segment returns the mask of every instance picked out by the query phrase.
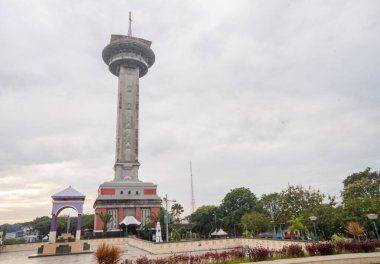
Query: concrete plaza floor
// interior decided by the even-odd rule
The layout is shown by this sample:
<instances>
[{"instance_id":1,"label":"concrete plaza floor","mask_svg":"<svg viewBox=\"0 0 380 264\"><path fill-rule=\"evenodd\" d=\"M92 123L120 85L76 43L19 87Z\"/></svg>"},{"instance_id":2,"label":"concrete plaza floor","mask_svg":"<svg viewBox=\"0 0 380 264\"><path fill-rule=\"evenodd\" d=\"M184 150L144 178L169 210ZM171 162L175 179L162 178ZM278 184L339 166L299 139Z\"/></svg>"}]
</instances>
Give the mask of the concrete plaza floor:
<instances>
[{"instance_id":1,"label":"concrete plaza floor","mask_svg":"<svg viewBox=\"0 0 380 264\"><path fill-rule=\"evenodd\" d=\"M65 264L70 263L97 264L93 254L73 255L56 256L52 257L29 258L27 257L37 252L34 250L32 251L24 251L4 253L0 253L0 264L34 264L38 263L47 264ZM341 254L337 255L302 258L297 258L258 262L264 264L290 264L295 263L299 264L303 263L326 264L373 264L380 263L380 252L374 253ZM117 245L122 248L123 252L122 260L129 259L134 260L142 256L146 256L149 258L155 258L167 256L169 254L154 255L142 250L126 244ZM92 249L93 250L97 249L95 245ZM205 252L197 252L201 254Z\"/></svg>"},{"instance_id":2,"label":"concrete plaza floor","mask_svg":"<svg viewBox=\"0 0 380 264\"><path fill-rule=\"evenodd\" d=\"M36 263L55 264L79 263L88 264L86 263L93 264L97 263L93 254L87 254L69 255L46 257L32 258L28 258L28 256L35 254L36 250L31 251L24 251L4 253L0 253L0 264L34 264ZM122 248L123 252L122 259L130 259L134 260L141 256L153 257L157 257L156 255L152 255L147 252L131 246L124 244L122 245L117 245ZM92 246L92 250L96 250L96 246Z\"/></svg>"}]
</instances>

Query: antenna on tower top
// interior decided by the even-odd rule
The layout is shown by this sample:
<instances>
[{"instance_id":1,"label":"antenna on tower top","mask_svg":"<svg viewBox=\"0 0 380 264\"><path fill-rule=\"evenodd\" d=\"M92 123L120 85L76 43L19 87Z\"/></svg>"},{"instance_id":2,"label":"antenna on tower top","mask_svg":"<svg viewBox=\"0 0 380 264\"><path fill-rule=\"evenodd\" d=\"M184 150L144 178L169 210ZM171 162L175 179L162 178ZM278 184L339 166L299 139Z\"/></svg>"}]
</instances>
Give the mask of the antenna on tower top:
<instances>
[{"instance_id":1,"label":"antenna on tower top","mask_svg":"<svg viewBox=\"0 0 380 264\"><path fill-rule=\"evenodd\" d=\"M191 180L190 178L191 182L191 208L193 214L195 211L195 205L194 190L193 182L192 169L192 164L190 160L190 176Z\"/></svg>"},{"instance_id":2,"label":"antenna on tower top","mask_svg":"<svg viewBox=\"0 0 380 264\"><path fill-rule=\"evenodd\" d=\"M132 19L131 12L129 12L129 21L128 36L131 37L132 35L132 27L131 29Z\"/></svg>"}]
</instances>

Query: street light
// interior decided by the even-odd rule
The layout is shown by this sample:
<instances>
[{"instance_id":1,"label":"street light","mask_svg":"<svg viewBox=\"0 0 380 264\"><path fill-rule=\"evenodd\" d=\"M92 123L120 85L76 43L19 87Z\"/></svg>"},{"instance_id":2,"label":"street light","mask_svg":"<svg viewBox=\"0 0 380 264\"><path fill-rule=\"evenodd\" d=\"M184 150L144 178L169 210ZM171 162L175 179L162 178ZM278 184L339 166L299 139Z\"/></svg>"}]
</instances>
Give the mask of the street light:
<instances>
[{"instance_id":1,"label":"street light","mask_svg":"<svg viewBox=\"0 0 380 264\"><path fill-rule=\"evenodd\" d=\"M318 241L318 237L316 227L316 223L317 217L315 216L311 216L308 218L312 221L314 230L314 237L316 241Z\"/></svg>"},{"instance_id":2,"label":"street light","mask_svg":"<svg viewBox=\"0 0 380 264\"><path fill-rule=\"evenodd\" d=\"M217 221L216 217L216 213L214 213L214 217L215 227L215 233L217 233L217 225L216 221Z\"/></svg>"},{"instance_id":3,"label":"street light","mask_svg":"<svg viewBox=\"0 0 380 264\"><path fill-rule=\"evenodd\" d=\"M165 216L166 216L164 220L165 220L166 228L166 242L169 242L169 234L168 225L169 221L168 210L168 202L176 202L176 200L168 200L168 196L167 193L163 199L165 203L166 212Z\"/></svg>"},{"instance_id":4,"label":"street light","mask_svg":"<svg viewBox=\"0 0 380 264\"><path fill-rule=\"evenodd\" d=\"M377 240L379 241L379 236L377 227L376 222L377 217L378 219L378 215L376 214L367 214L368 219L371 220L372 223L374 227Z\"/></svg>"},{"instance_id":5,"label":"street light","mask_svg":"<svg viewBox=\"0 0 380 264\"><path fill-rule=\"evenodd\" d=\"M273 229L273 237L275 240L276 236L276 231L275 222L274 218L275 214L274 210L273 205L272 203L268 204L270 205L270 213L272 221Z\"/></svg>"}]
</instances>

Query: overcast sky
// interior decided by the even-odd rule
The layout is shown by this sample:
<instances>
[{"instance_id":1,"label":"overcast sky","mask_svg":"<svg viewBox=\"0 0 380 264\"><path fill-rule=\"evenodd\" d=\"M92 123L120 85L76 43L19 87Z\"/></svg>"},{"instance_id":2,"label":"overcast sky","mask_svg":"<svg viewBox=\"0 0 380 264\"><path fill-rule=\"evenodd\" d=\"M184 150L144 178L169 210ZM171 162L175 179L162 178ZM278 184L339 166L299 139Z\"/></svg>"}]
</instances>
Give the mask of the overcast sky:
<instances>
[{"instance_id":1,"label":"overcast sky","mask_svg":"<svg viewBox=\"0 0 380 264\"><path fill-rule=\"evenodd\" d=\"M243 186L248 187L259 197L264 193L279 192L289 184L311 186L329 194L339 195L343 179L352 173L369 167L380 171L380 1L284 1L204 1L104 1L0 0L0 223L28 221L51 212L51 195L71 185L86 196L85 211L91 213L99 184L113 179L113 172L116 126L117 78L111 74L101 57L102 50L109 41L111 34L126 34L128 29L128 11L132 11L134 36L151 40L157 60L146 76L140 79L140 119L139 179L158 184L158 195L176 199L190 212L190 189L189 162L192 160L196 205L218 204L230 189Z\"/></svg>"}]
</instances>

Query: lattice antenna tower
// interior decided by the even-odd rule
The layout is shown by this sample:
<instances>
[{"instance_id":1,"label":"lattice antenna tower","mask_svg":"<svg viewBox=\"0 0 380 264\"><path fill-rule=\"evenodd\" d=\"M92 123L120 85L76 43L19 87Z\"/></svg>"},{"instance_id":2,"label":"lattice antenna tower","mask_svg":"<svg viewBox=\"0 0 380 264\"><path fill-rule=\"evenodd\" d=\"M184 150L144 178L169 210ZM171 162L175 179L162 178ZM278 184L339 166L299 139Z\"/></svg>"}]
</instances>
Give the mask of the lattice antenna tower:
<instances>
[{"instance_id":1,"label":"lattice antenna tower","mask_svg":"<svg viewBox=\"0 0 380 264\"><path fill-rule=\"evenodd\" d=\"M129 23L128 34L127 34L130 38L132 35L132 29L131 25L132 23L132 19L131 12L129 12Z\"/></svg>"},{"instance_id":2,"label":"lattice antenna tower","mask_svg":"<svg viewBox=\"0 0 380 264\"><path fill-rule=\"evenodd\" d=\"M193 181L192 168L192 164L190 160L190 172L191 188L191 209L193 214L195 211L195 204L194 189Z\"/></svg>"}]
</instances>

